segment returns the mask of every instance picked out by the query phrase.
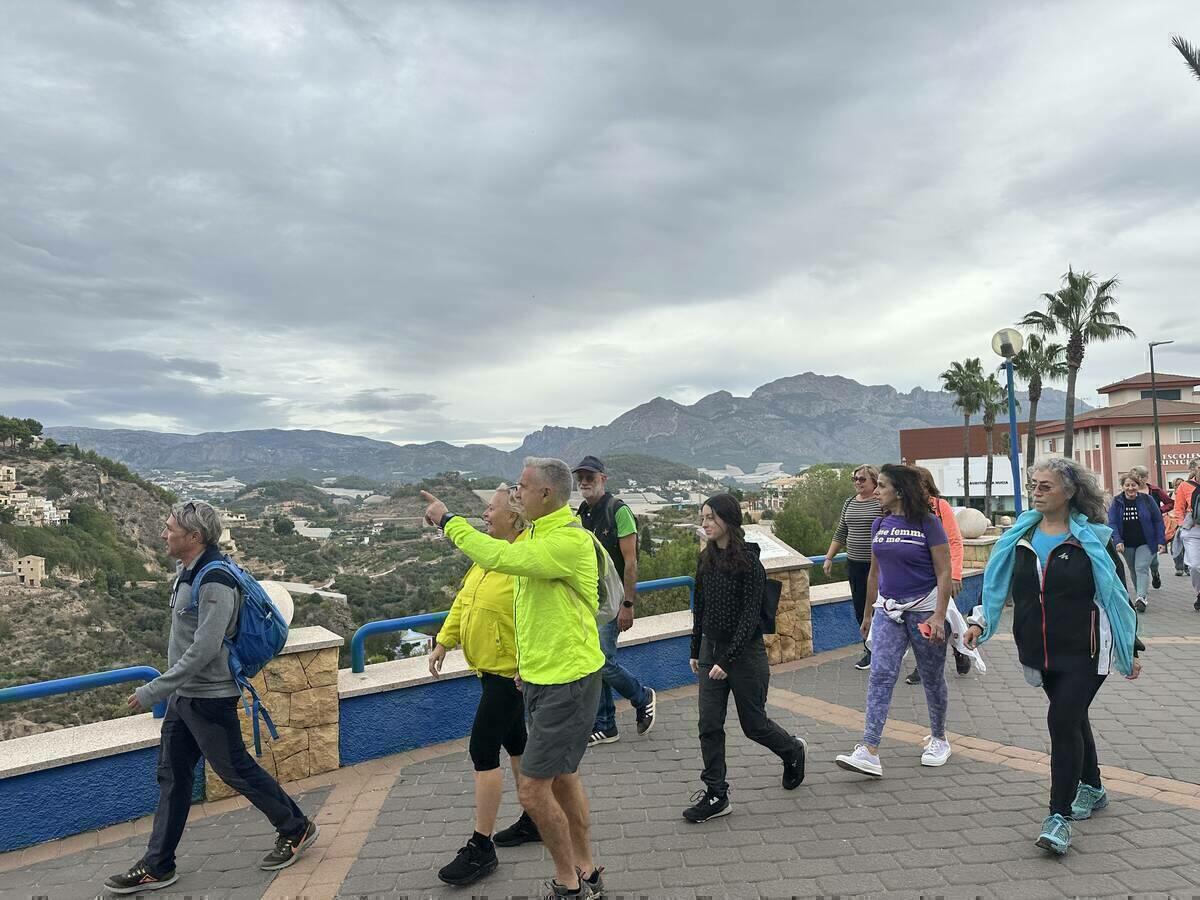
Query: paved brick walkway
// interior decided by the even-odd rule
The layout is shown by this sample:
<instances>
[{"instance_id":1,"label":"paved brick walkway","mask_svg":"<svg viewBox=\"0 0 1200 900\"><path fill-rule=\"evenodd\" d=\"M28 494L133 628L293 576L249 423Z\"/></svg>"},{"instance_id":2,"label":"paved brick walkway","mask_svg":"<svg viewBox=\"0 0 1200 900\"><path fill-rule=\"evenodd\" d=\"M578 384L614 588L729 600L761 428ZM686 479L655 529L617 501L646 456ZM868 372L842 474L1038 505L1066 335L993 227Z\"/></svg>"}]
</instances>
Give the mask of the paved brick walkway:
<instances>
[{"instance_id":1,"label":"paved brick walkway","mask_svg":"<svg viewBox=\"0 0 1200 900\"><path fill-rule=\"evenodd\" d=\"M606 866L610 896L734 897L779 896L1101 897L1200 896L1200 765L1191 751L1200 717L1200 613L1193 612L1189 583L1168 574L1164 589L1155 593L1142 627L1149 642L1144 677L1134 684L1113 676L1099 694L1092 718L1113 804L1077 828L1075 846L1064 859L1049 858L1031 844L1044 813L1048 784L1043 696L1021 678L1010 639L987 645L988 675L951 678L950 728L956 753L943 769L923 769L918 761L927 718L921 689L898 684L882 755L886 778L874 782L837 769L831 760L860 738L865 675L852 669L853 648L776 669L772 684L772 715L810 741L807 782L794 793L780 789L778 762L738 733L731 713L729 751L734 815L697 827L678 815L700 782L694 687L660 694L660 719L651 735L637 739L624 711L625 739L589 752L583 769L592 801L597 861ZM270 842L269 825L237 800L198 809L182 848L178 891L170 897L470 897L473 891L446 888L434 875L470 834L473 780L461 741L341 770L300 784L306 808L319 808L323 834L312 854L271 881L253 866ZM95 897L99 874L128 861L144 841L146 820L0 857L0 897ZM474 895L534 895L552 871L541 844L501 851L501 867ZM511 789L501 812L502 826L518 814Z\"/></svg>"}]
</instances>

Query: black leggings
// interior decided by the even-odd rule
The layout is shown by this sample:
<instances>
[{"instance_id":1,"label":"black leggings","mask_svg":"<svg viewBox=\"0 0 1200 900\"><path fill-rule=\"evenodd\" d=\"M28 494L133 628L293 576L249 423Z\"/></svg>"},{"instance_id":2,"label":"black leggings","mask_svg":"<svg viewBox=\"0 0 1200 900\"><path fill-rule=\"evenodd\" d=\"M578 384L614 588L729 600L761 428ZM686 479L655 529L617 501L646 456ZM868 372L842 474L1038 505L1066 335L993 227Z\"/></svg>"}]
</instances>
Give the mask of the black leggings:
<instances>
[{"instance_id":1,"label":"black leggings","mask_svg":"<svg viewBox=\"0 0 1200 900\"><path fill-rule=\"evenodd\" d=\"M1106 677L1087 670L1063 672L1042 672L1043 688L1049 700L1047 720L1051 742L1051 784L1050 811L1069 818L1072 804L1080 781L1097 788L1102 787L1095 743L1088 718L1089 707Z\"/></svg>"},{"instance_id":2,"label":"black leggings","mask_svg":"<svg viewBox=\"0 0 1200 900\"><path fill-rule=\"evenodd\" d=\"M469 742L469 753L476 771L490 771L499 768L501 746L507 751L511 758L523 755L527 739L523 696L513 679L490 673L481 673L481 696L474 720Z\"/></svg>"}]
</instances>

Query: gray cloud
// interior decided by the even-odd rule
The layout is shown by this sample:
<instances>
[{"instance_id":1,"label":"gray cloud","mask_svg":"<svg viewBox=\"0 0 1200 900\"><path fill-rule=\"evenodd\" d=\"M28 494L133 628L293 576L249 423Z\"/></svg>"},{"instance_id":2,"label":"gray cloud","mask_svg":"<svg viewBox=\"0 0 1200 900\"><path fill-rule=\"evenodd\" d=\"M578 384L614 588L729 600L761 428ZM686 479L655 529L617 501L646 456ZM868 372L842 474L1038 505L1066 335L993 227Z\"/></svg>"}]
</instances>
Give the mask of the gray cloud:
<instances>
[{"instance_id":1,"label":"gray cloud","mask_svg":"<svg viewBox=\"0 0 1200 900\"><path fill-rule=\"evenodd\" d=\"M1121 310L1140 340L1089 352L1085 391L1141 369L1145 339L1173 331L1198 272L1195 147L1200 128L1200 94L1166 41L1181 24L1176 3L977 4L831 5L606 4L182 3L25 2L8 5L0 49L0 306L0 404L65 424L171 422L182 431L267 425L336 428L412 439L507 439L545 424L598 424L659 393L687 402L718 388L740 392L807 368L877 382L931 387L949 359L986 354L989 335L1035 306L1069 263L1122 277ZM1197 369L1195 349L1163 348L1163 368Z\"/></svg>"}]
</instances>

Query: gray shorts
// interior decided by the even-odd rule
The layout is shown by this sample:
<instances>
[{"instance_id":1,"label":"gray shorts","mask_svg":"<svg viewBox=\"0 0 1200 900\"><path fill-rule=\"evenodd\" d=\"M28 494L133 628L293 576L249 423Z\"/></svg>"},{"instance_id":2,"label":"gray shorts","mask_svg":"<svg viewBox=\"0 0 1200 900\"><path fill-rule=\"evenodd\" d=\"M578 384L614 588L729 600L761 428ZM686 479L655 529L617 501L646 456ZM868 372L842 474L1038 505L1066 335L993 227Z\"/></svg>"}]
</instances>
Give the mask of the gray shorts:
<instances>
[{"instance_id":1,"label":"gray shorts","mask_svg":"<svg viewBox=\"0 0 1200 900\"><path fill-rule=\"evenodd\" d=\"M575 773L586 750L598 706L602 682L600 670L573 682L551 685L524 684L523 693L529 720L528 740L521 761L522 775L542 779Z\"/></svg>"}]
</instances>

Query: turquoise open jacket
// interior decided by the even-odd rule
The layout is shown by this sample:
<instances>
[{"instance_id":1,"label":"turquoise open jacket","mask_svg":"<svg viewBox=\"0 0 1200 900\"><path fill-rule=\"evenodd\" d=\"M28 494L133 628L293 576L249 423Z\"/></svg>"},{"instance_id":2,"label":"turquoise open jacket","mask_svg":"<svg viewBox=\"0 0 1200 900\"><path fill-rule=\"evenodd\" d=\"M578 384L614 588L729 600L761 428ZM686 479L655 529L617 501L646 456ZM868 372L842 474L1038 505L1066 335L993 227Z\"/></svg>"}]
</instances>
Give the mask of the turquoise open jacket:
<instances>
[{"instance_id":1,"label":"turquoise open jacket","mask_svg":"<svg viewBox=\"0 0 1200 900\"><path fill-rule=\"evenodd\" d=\"M1089 522L1083 514L1076 512L1071 515L1069 523L1070 532L1085 550L1091 562L1096 589L1095 603L1107 614L1113 636L1114 661L1118 671L1125 676L1132 675L1137 625L1136 613L1131 606L1125 583L1119 576L1107 548L1113 532L1107 525ZM1042 520L1042 514L1034 509L1021 514L1015 524L1000 537L993 549L985 569L982 602L986 628L979 641L986 641L996 632L1011 585L1017 544Z\"/></svg>"}]
</instances>

